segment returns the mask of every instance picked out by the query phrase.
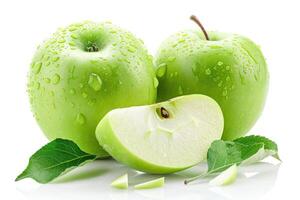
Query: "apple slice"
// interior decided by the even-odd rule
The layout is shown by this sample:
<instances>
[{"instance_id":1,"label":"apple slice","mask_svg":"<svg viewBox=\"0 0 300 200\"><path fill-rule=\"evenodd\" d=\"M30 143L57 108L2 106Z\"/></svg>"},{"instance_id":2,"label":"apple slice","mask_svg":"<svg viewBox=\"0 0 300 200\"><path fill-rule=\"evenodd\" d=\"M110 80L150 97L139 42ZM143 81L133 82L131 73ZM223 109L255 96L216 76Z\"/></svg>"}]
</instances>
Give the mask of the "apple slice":
<instances>
[{"instance_id":1,"label":"apple slice","mask_svg":"<svg viewBox=\"0 0 300 200\"><path fill-rule=\"evenodd\" d=\"M232 183L236 180L237 174L237 165L235 164L227 169L221 173L216 177L209 182L210 185L217 186L228 185Z\"/></svg>"},{"instance_id":2,"label":"apple slice","mask_svg":"<svg viewBox=\"0 0 300 200\"><path fill-rule=\"evenodd\" d=\"M114 180L111 184L111 186L112 186L119 189L127 189L128 187L128 174L125 174L121 176Z\"/></svg>"},{"instance_id":3,"label":"apple slice","mask_svg":"<svg viewBox=\"0 0 300 200\"><path fill-rule=\"evenodd\" d=\"M164 174L179 171L195 165L206 158L207 151L211 143L215 140L221 138L224 122L222 112L218 104L211 98L204 95L195 94L174 98L167 101L151 105L131 107L112 110L101 120L96 129L96 136L101 146L114 158L120 162L138 170L155 174Z\"/></svg>"},{"instance_id":4,"label":"apple slice","mask_svg":"<svg viewBox=\"0 0 300 200\"><path fill-rule=\"evenodd\" d=\"M161 187L164 185L164 177L162 177L157 179L156 179L142 183L138 184L133 187L136 189L150 189L154 188Z\"/></svg>"}]
</instances>

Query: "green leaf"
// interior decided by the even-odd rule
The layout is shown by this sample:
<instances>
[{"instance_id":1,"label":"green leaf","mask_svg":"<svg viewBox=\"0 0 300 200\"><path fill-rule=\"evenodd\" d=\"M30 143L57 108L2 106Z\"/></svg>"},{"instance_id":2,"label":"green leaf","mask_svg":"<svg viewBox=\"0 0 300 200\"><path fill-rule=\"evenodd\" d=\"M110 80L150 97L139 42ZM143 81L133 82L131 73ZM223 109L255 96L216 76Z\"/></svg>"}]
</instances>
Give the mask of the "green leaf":
<instances>
[{"instance_id":1,"label":"green leaf","mask_svg":"<svg viewBox=\"0 0 300 200\"><path fill-rule=\"evenodd\" d=\"M251 164L259 161L263 159L268 156L273 156L279 159L278 153L278 149L276 143L272 141L267 138L260 136L248 136L242 137L237 139L233 141L229 141L217 140L213 142L208 150L207 157L208 171L205 173L192 178L185 181L186 184L193 181L197 179L205 176L223 171L235 164L237 165L244 164Z\"/></svg>"},{"instance_id":2,"label":"green leaf","mask_svg":"<svg viewBox=\"0 0 300 200\"><path fill-rule=\"evenodd\" d=\"M31 156L29 160L29 163L25 170L17 177L15 181L21 180L25 178L31 178L35 180L40 183L47 183L51 181L55 178L71 170L88 162L88 161L92 161L96 159L96 156L84 152L73 142L69 140L63 139L55 139L44 146Z\"/></svg>"}]
</instances>

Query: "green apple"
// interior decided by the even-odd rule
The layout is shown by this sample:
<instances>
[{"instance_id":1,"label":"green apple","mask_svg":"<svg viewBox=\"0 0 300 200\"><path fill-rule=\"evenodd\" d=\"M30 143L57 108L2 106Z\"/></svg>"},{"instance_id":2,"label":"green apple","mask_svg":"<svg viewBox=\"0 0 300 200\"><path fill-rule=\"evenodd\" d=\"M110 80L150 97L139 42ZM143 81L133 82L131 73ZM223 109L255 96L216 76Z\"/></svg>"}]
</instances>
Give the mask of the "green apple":
<instances>
[{"instance_id":1,"label":"green apple","mask_svg":"<svg viewBox=\"0 0 300 200\"><path fill-rule=\"evenodd\" d=\"M215 186L219 186L228 185L232 183L236 180L238 171L237 168L238 168L236 164L233 165L221 173L216 177L209 182L209 184Z\"/></svg>"},{"instance_id":2,"label":"green apple","mask_svg":"<svg viewBox=\"0 0 300 200\"><path fill-rule=\"evenodd\" d=\"M263 54L257 45L247 38L239 35L216 32L203 32L199 29L182 31L171 36L163 42L157 53L156 60L156 74L159 80L158 93L158 101L163 101L177 96L197 93L207 95L216 100L221 107L223 112L225 121L223 139L229 140L237 138L245 134L254 124L262 112L264 105L268 88L269 76L267 66Z\"/></svg>"},{"instance_id":3,"label":"green apple","mask_svg":"<svg viewBox=\"0 0 300 200\"><path fill-rule=\"evenodd\" d=\"M96 129L96 136L101 146L114 158L120 162L138 170L154 174L163 174L175 172L193 166L206 159L207 150L213 141L221 138L223 127L223 117L222 112L218 104L211 98L204 95L196 94L192 95L183 96L163 102L157 104L116 109L111 111L101 120Z\"/></svg>"},{"instance_id":4,"label":"green apple","mask_svg":"<svg viewBox=\"0 0 300 200\"><path fill-rule=\"evenodd\" d=\"M142 183L138 184L133 187L136 189L150 189L164 186L165 178L163 177L156 179Z\"/></svg>"},{"instance_id":5,"label":"green apple","mask_svg":"<svg viewBox=\"0 0 300 200\"><path fill-rule=\"evenodd\" d=\"M127 189L128 187L128 174L125 174L119 177L111 183L111 187L112 186L119 189Z\"/></svg>"},{"instance_id":6,"label":"green apple","mask_svg":"<svg viewBox=\"0 0 300 200\"><path fill-rule=\"evenodd\" d=\"M29 76L28 88L32 110L41 128L47 137L51 140L57 138L63 138L72 140L77 143L82 150L100 156L108 156L99 145L95 137L95 128L103 116L109 111L115 108L137 105L150 104L155 102L157 81L153 68L153 64L152 59L145 48L143 42L130 33L115 26L109 22L101 23L87 22L73 24L65 28L61 28L49 39L39 46L37 51L33 59Z\"/></svg>"}]
</instances>

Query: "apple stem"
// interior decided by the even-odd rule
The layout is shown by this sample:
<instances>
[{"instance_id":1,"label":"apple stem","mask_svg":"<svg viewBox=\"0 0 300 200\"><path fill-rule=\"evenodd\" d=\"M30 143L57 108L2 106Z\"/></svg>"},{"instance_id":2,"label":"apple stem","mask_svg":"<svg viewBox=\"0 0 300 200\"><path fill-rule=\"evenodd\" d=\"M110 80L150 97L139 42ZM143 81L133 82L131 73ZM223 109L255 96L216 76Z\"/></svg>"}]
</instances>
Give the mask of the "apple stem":
<instances>
[{"instance_id":1,"label":"apple stem","mask_svg":"<svg viewBox=\"0 0 300 200\"><path fill-rule=\"evenodd\" d=\"M191 15L190 19L196 23L201 29L207 41L208 40L209 40L208 34L207 33L205 29L199 20L195 15Z\"/></svg>"},{"instance_id":2,"label":"apple stem","mask_svg":"<svg viewBox=\"0 0 300 200\"><path fill-rule=\"evenodd\" d=\"M184 184L186 185L189 184L189 183L194 181L200 178L202 178L208 175L207 173L203 173L205 174L201 174L199 175L186 180L184 180Z\"/></svg>"}]
</instances>

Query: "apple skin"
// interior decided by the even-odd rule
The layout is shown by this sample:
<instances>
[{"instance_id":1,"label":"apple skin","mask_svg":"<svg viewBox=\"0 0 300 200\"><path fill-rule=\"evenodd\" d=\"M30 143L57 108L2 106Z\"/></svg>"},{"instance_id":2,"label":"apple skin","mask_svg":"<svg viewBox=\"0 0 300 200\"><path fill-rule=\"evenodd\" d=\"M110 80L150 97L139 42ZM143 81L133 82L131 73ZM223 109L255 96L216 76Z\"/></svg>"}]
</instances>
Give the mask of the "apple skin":
<instances>
[{"instance_id":1,"label":"apple skin","mask_svg":"<svg viewBox=\"0 0 300 200\"><path fill-rule=\"evenodd\" d=\"M207 41L201 31L187 30L173 35L166 39L159 48L156 58L156 74L159 81L157 101L163 101L177 96L197 93L207 95L216 100L221 107L224 115L225 125L222 138L226 140L231 140L237 138L246 134L256 122L262 111L265 103L268 88L269 76L267 66L263 54L257 45L247 38L236 34L229 34L218 32L208 32L211 41Z\"/></svg>"},{"instance_id":2,"label":"apple skin","mask_svg":"<svg viewBox=\"0 0 300 200\"><path fill-rule=\"evenodd\" d=\"M33 58L29 75L28 90L32 111L40 127L48 139L63 138L72 140L77 143L82 150L102 157L109 156L99 145L95 136L95 130L96 126L103 116L109 111L116 108L155 103L156 95L157 80L155 76L152 58L148 53L142 42L130 33L113 25L109 22L99 23L84 21L86 22L73 24L65 28L61 28L49 39L39 46Z\"/></svg>"}]
</instances>

